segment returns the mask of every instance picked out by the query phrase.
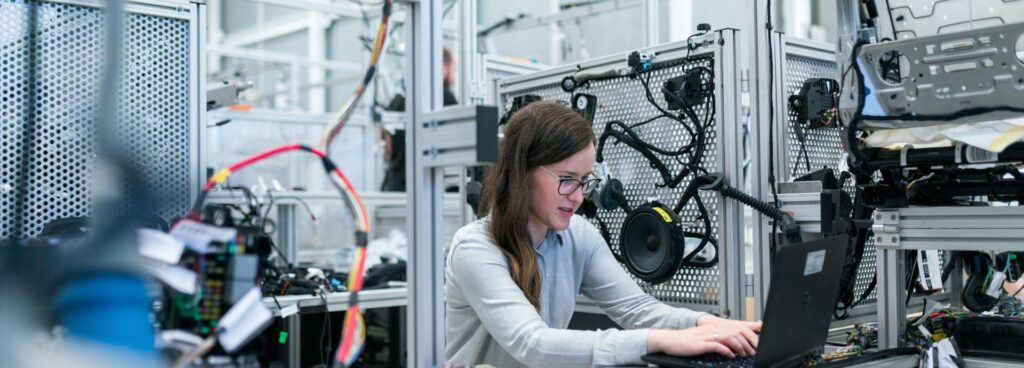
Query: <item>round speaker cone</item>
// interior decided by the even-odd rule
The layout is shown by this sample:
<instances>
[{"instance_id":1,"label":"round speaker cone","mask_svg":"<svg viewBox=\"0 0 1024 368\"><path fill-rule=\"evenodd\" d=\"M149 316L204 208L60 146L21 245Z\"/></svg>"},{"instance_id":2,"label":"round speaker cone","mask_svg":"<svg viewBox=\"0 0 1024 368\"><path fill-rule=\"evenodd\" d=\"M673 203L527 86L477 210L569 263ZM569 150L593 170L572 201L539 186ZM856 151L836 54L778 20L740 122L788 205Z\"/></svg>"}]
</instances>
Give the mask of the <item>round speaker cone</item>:
<instances>
[{"instance_id":1,"label":"round speaker cone","mask_svg":"<svg viewBox=\"0 0 1024 368\"><path fill-rule=\"evenodd\" d=\"M684 247L679 243L681 231L678 226L679 221L669 208L657 202L653 202L636 209L629 214L624 222L620 236L620 248L628 270L644 281L655 283L665 282L672 278L678 268L683 256L682 251Z\"/></svg>"},{"instance_id":2,"label":"round speaker cone","mask_svg":"<svg viewBox=\"0 0 1024 368\"><path fill-rule=\"evenodd\" d=\"M989 296L983 289L986 278L986 275L982 273L975 273L970 275L965 285L961 296L963 305L971 311L977 313L981 313L992 310L998 303L999 299Z\"/></svg>"}]
</instances>

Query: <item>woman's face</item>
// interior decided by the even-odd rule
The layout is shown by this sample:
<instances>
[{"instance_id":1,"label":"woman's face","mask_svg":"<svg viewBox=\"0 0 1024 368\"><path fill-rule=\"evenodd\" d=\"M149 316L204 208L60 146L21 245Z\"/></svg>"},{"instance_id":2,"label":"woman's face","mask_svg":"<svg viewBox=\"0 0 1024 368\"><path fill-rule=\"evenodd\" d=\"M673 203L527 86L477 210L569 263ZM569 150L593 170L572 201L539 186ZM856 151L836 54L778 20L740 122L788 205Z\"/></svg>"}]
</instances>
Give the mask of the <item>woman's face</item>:
<instances>
[{"instance_id":1,"label":"woman's face","mask_svg":"<svg viewBox=\"0 0 1024 368\"><path fill-rule=\"evenodd\" d=\"M583 150L559 162L534 168L530 172L529 182L530 186L530 227L545 231L549 228L556 230L563 230L568 227L571 217L583 202L584 191L582 187L567 195L559 194L559 185L560 179L581 179L585 176L589 177L595 162L596 151L592 143Z\"/></svg>"}]
</instances>

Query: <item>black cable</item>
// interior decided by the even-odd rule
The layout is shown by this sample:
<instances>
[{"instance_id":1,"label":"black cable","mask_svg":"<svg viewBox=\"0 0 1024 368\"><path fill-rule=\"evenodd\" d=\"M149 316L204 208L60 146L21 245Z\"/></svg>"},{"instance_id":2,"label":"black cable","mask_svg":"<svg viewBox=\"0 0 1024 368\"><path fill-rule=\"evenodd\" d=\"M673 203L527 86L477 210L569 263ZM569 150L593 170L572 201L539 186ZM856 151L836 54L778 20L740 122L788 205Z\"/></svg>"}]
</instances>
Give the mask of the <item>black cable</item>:
<instances>
[{"instance_id":1,"label":"black cable","mask_svg":"<svg viewBox=\"0 0 1024 368\"><path fill-rule=\"evenodd\" d=\"M276 296L273 292L270 295L278 309L279 314L283 309ZM287 328L284 318L282 314L282 318L278 319L280 320L280 326L281 330L286 330Z\"/></svg>"},{"instance_id":2,"label":"black cable","mask_svg":"<svg viewBox=\"0 0 1024 368\"><path fill-rule=\"evenodd\" d=\"M957 265L961 263L962 260L961 257L957 251L951 251L950 254L949 260L943 269L941 276L941 280L943 284L947 281L949 277L956 268Z\"/></svg>"},{"instance_id":3,"label":"black cable","mask_svg":"<svg viewBox=\"0 0 1024 368\"><path fill-rule=\"evenodd\" d=\"M256 225L254 220L260 220L259 204L255 195L248 187L236 185L231 185L229 186L224 186L223 189L233 192L234 191L241 191L246 199L247 211L242 211L241 208L236 205L227 205L231 208L236 210L244 216L239 222L243 224Z\"/></svg>"},{"instance_id":4,"label":"black cable","mask_svg":"<svg viewBox=\"0 0 1024 368\"><path fill-rule=\"evenodd\" d=\"M805 127L798 121L793 128L799 144L797 159L793 167L791 175L793 177L797 177L801 156L805 158L807 172L812 172L810 158L806 147L807 135L807 128Z\"/></svg>"},{"instance_id":5,"label":"black cable","mask_svg":"<svg viewBox=\"0 0 1024 368\"><path fill-rule=\"evenodd\" d=\"M620 132L613 129L606 129L599 139L597 150L597 162L603 162L603 152L606 140L610 137L615 137L618 141L626 144L639 152L650 162L651 166L657 170L662 177L663 182L667 185L673 181L668 172L667 168L662 161L655 156L649 149L635 140L626 133Z\"/></svg>"},{"instance_id":6,"label":"black cable","mask_svg":"<svg viewBox=\"0 0 1024 368\"><path fill-rule=\"evenodd\" d=\"M26 70L27 68L25 102L23 107L25 111L25 119L22 124L21 135L19 164L15 182L15 210L11 220L13 224L9 228L13 230L11 238L18 240L25 237L24 221L27 199L29 192L29 173L33 160L35 148L35 108L37 92L36 87L37 74L36 35L38 24L38 8L39 4L31 2L24 3L28 7L27 34L25 44Z\"/></svg>"},{"instance_id":7,"label":"black cable","mask_svg":"<svg viewBox=\"0 0 1024 368\"><path fill-rule=\"evenodd\" d=\"M690 155L690 160L673 180L665 186L672 188L675 187L699 165L703 158L705 149L706 133L705 129L709 128L710 124L710 119L704 123L697 118L696 114L685 100L679 96L675 95L673 92L663 88L667 94L682 103L683 111L694 123L696 130L696 141L690 143L694 144L695 151ZM713 106L714 102L709 99L709 103Z\"/></svg>"},{"instance_id":8,"label":"black cable","mask_svg":"<svg viewBox=\"0 0 1024 368\"><path fill-rule=\"evenodd\" d=\"M324 314L325 322L322 329L322 333L320 339L320 344L318 347L319 353L321 360L321 365L326 366L331 352L331 339L330 334L331 326L330 311L328 307L328 303L323 293L321 292L317 292L324 304ZM327 345L324 344L324 340L325 334L327 337Z\"/></svg>"},{"instance_id":9,"label":"black cable","mask_svg":"<svg viewBox=\"0 0 1024 368\"><path fill-rule=\"evenodd\" d=\"M658 115L638 123L631 124L629 127L634 129L652 122L662 118L669 118L675 121L674 117L670 115L669 115L662 114Z\"/></svg>"},{"instance_id":10,"label":"black cable","mask_svg":"<svg viewBox=\"0 0 1024 368\"><path fill-rule=\"evenodd\" d=\"M714 242L715 252L715 258L708 263L712 265L717 264L718 254L717 244L712 238L712 228L708 214L702 199L698 195L694 197L694 202L697 207L699 215L703 222L705 231L698 246L691 252L689 254L685 255L681 262L682 265L692 265L690 260L703 250L706 245L710 242Z\"/></svg>"},{"instance_id":11,"label":"black cable","mask_svg":"<svg viewBox=\"0 0 1024 368\"><path fill-rule=\"evenodd\" d=\"M767 88L768 94L767 98L768 102L768 181L773 199L773 203L777 208L779 205L779 201L776 184L774 161L774 111L773 100L774 94L773 87L774 79L772 35L773 29L771 7L771 0L766 0L766 28L768 61L768 79ZM778 226L778 221L774 221L772 225L771 237L770 242L774 242L777 236Z\"/></svg>"},{"instance_id":12,"label":"black cable","mask_svg":"<svg viewBox=\"0 0 1024 368\"><path fill-rule=\"evenodd\" d=\"M618 126L631 138L639 145L644 147L649 150L667 156L679 156L687 153L691 151L693 147L693 143L692 142L683 146L679 149L674 151L665 150L655 145L643 141L633 128L620 121L611 121L606 124L605 131L609 131L614 126Z\"/></svg>"},{"instance_id":13,"label":"black cable","mask_svg":"<svg viewBox=\"0 0 1024 368\"><path fill-rule=\"evenodd\" d=\"M271 246L278 254L281 258L286 264L286 266L290 269L294 267L293 265L287 257L285 253L279 249L279 248L271 238L269 241L269 243Z\"/></svg>"},{"instance_id":14,"label":"black cable","mask_svg":"<svg viewBox=\"0 0 1024 368\"><path fill-rule=\"evenodd\" d=\"M701 242L698 246L695 251L688 255L688 257L684 257L684 261L688 261L710 241L713 241L712 236L713 229L703 201L699 195L699 187L706 183L699 177L692 179L687 185L676 204L673 208L673 212L677 213L681 213L685 206L693 199L698 213L702 220L704 227L704 234L701 238ZM717 243L715 243L716 253L717 260Z\"/></svg>"},{"instance_id":15,"label":"black cable","mask_svg":"<svg viewBox=\"0 0 1024 368\"><path fill-rule=\"evenodd\" d=\"M907 276L905 288L906 292L905 308L909 305L911 298L913 294L914 286L914 282L918 275L917 262L917 250L913 250L908 252L907 251L905 263L910 265L909 275Z\"/></svg>"}]
</instances>

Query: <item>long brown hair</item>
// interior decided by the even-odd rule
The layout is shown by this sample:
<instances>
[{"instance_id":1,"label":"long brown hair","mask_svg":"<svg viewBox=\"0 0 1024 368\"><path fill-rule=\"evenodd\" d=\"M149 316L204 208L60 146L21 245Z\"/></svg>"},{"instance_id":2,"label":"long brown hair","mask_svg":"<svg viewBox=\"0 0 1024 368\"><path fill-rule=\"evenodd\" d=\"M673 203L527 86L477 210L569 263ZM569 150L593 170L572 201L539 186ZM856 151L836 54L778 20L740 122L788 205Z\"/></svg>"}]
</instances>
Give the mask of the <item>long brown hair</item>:
<instances>
[{"instance_id":1,"label":"long brown hair","mask_svg":"<svg viewBox=\"0 0 1024 368\"><path fill-rule=\"evenodd\" d=\"M495 243L508 259L511 277L522 290L532 305L539 311L540 305L541 278L535 251L527 229L527 222L529 218L530 189L528 178L531 170L538 166L556 163L576 154L595 142L595 138L591 124L580 115L562 104L551 101L539 101L530 104L516 112L509 120L504 133L504 138L499 145L499 156L496 165L488 172L483 194L484 213L490 212L489 230Z\"/></svg>"}]
</instances>

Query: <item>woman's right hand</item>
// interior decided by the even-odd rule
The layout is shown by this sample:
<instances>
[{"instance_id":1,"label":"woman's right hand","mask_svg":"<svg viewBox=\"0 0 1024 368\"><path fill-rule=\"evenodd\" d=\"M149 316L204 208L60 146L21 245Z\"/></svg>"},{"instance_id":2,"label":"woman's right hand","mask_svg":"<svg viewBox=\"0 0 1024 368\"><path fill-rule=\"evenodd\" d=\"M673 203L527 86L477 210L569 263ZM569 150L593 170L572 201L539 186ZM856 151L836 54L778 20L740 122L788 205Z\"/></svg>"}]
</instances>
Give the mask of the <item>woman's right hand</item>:
<instances>
[{"instance_id":1,"label":"woman's right hand","mask_svg":"<svg viewBox=\"0 0 1024 368\"><path fill-rule=\"evenodd\" d=\"M695 356L710 353L717 353L731 359L737 356L752 356L756 353L756 349L741 332L737 330L708 325L689 328L681 330L663 330L659 329L651 330L648 336L648 353L663 353L675 356Z\"/></svg>"}]
</instances>

